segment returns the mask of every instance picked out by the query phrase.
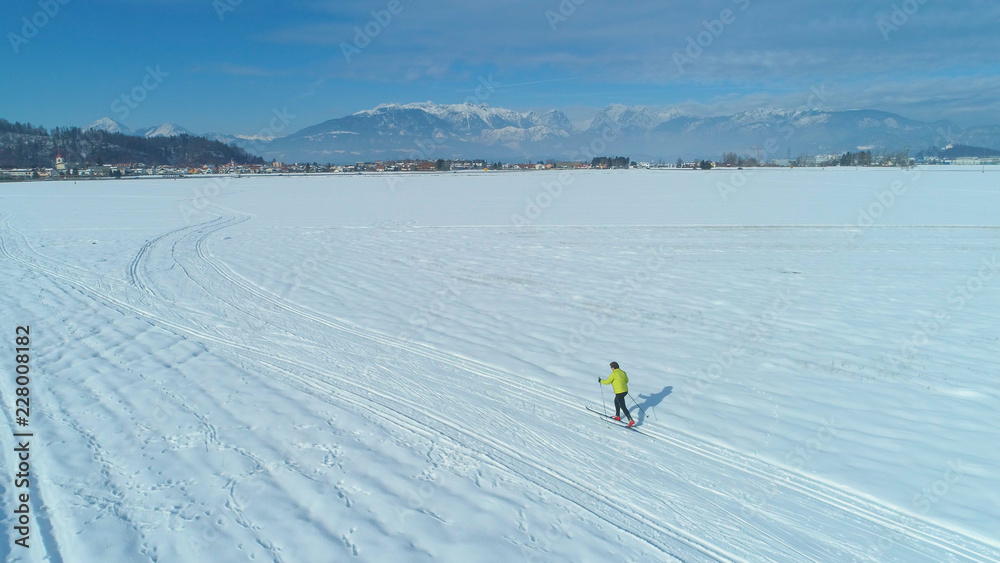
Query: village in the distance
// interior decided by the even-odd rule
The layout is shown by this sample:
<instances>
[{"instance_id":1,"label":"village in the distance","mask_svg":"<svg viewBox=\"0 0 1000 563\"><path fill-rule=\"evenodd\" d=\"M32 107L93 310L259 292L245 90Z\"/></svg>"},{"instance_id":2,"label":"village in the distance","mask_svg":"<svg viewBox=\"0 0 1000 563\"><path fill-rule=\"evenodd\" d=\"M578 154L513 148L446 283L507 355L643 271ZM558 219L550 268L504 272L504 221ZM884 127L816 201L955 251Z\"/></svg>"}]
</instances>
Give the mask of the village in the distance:
<instances>
[{"instance_id":1,"label":"village in the distance","mask_svg":"<svg viewBox=\"0 0 1000 563\"><path fill-rule=\"evenodd\" d=\"M869 151L851 153L810 156L801 156L795 159L773 159L763 163L752 157L740 157L733 153L726 153L718 160L677 161L670 163L635 162L627 157L597 157L589 161L560 161L552 160L523 163L490 162L484 159L436 160L392 160L347 164L285 163L278 161L266 163L242 163L230 162L222 165L204 164L199 166L149 165L142 163L100 164L69 162L61 154L57 154L51 167L0 168L0 181L17 181L69 179L73 180L154 177L180 177L214 175L295 174L337 174L465 171L469 172L575 170L640 169L657 170L702 170L759 167L911 167L917 165L956 165L971 166L1000 165L1000 157L982 157L964 156L952 158L937 156L910 157L904 154L874 155Z\"/></svg>"}]
</instances>

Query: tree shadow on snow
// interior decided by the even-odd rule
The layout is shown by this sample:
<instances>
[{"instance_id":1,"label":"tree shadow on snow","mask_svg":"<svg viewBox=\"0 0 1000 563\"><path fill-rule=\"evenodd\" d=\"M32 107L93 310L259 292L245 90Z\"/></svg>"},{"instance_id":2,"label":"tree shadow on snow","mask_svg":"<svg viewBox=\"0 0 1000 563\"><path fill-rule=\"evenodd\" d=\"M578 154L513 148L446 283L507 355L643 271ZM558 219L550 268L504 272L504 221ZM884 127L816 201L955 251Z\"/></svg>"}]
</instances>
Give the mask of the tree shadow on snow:
<instances>
[{"instance_id":1,"label":"tree shadow on snow","mask_svg":"<svg viewBox=\"0 0 1000 563\"><path fill-rule=\"evenodd\" d=\"M638 414L639 417L643 416L642 413L644 411L655 416L650 410L659 405L667 396L671 394L673 390L673 386L666 386L659 392L651 394L639 394L635 403L641 407L641 410Z\"/></svg>"}]
</instances>

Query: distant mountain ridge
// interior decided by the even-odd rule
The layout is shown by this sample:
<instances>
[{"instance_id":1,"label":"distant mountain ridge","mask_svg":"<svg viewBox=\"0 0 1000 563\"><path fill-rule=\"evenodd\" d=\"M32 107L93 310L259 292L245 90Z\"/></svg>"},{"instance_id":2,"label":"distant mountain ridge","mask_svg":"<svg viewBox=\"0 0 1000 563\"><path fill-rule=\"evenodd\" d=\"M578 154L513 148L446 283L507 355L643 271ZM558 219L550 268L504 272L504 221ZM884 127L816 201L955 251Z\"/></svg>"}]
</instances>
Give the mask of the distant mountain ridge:
<instances>
[{"instance_id":1,"label":"distant mountain ridge","mask_svg":"<svg viewBox=\"0 0 1000 563\"><path fill-rule=\"evenodd\" d=\"M914 152L975 139L975 144L1000 148L1000 127L959 128L946 121L922 122L887 112L872 110L825 111L816 110L798 111L763 108L717 117L698 117L673 109L657 111L641 106L611 105L599 111L586 129L577 130L559 109L543 114L470 104L442 105L421 103L413 104L387 104L308 127L290 135L257 145L265 156L287 161L336 161L418 158L479 158L535 161L545 159L588 160L594 156L630 154L634 159L713 158L729 151L772 159L811 154L835 154L862 149L896 151L908 148Z\"/></svg>"},{"instance_id":2,"label":"distant mountain ridge","mask_svg":"<svg viewBox=\"0 0 1000 563\"><path fill-rule=\"evenodd\" d=\"M588 130L593 131L600 131L615 136L642 135L671 120L686 117L683 113L677 110L654 112L643 106L627 106L619 104L612 104L601 110L592 121Z\"/></svg>"},{"instance_id":3,"label":"distant mountain ridge","mask_svg":"<svg viewBox=\"0 0 1000 563\"><path fill-rule=\"evenodd\" d=\"M518 111L481 104L440 104L423 102L402 104L388 103L309 126L282 137L258 138L210 133L204 137L232 144L268 158L290 162L347 162L398 159L483 158L510 161L567 160L590 160L593 156L628 155L637 160L671 160L677 158L717 158L725 151L771 159L821 154L835 154L862 149L891 152L910 148L912 155L932 147L960 144L1000 149L1000 126L958 127L948 121L924 122L878 110L793 110L762 108L722 116L700 117L671 108L662 110L617 104L606 106L583 128L577 128L558 108L543 113ZM175 135L187 131L173 123L134 131L128 134L151 137ZM128 130L121 124L104 117L90 127L113 132Z\"/></svg>"},{"instance_id":4,"label":"distant mountain ridge","mask_svg":"<svg viewBox=\"0 0 1000 563\"><path fill-rule=\"evenodd\" d=\"M496 152L483 148L497 146L508 147L500 152L511 157L519 144L540 142L552 138L567 138L574 133L569 118L556 109L543 114L531 112L521 113L508 109L472 104L438 105L428 102L404 105L385 104L306 128L263 145L265 153L288 160L301 156L308 160L350 159L355 157L432 159L442 155L453 157L461 155L472 157L481 152Z\"/></svg>"},{"instance_id":5,"label":"distant mountain ridge","mask_svg":"<svg viewBox=\"0 0 1000 563\"><path fill-rule=\"evenodd\" d=\"M926 154L926 156L936 156L943 159L968 158L979 158L1000 157L1000 150L964 145L950 145L932 154ZM923 152L920 156L925 156Z\"/></svg>"},{"instance_id":6,"label":"distant mountain ridge","mask_svg":"<svg viewBox=\"0 0 1000 563\"><path fill-rule=\"evenodd\" d=\"M146 135L130 135L97 127L85 129L75 127L47 129L26 124L12 123L0 118L0 166L17 168L30 167L53 167L56 155L61 155L69 165L80 164L143 163L150 166L167 165L200 166L206 164L223 164L232 161L240 163L263 163L262 159L238 147L162 127L143 131ZM101 123L105 127L114 129L111 123Z\"/></svg>"},{"instance_id":7,"label":"distant mountain ridge","mask_svg":"<svg viewBox=\"0 0 1000 563\"><path fill-rule=\"evenodd\" d=\"M190 131L174 123L169 122L154 126L136 129L132 129L125 125L117 121L107 117L99 119L84 129L87 131L104 131L110 133L118 133L128 135L148 138L165 137L175 137L183 134L194 135Z\"/></svg>"}]
</instances>

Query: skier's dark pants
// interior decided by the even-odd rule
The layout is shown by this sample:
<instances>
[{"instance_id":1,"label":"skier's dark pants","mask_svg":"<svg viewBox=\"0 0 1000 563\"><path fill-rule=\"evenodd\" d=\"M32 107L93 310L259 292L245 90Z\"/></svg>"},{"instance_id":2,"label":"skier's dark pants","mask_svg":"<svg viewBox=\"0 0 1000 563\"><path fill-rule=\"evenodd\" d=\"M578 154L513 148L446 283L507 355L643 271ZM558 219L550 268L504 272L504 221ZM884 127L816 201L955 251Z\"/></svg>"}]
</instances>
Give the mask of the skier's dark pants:
<instances>
[{"instance_id":1,"label":"skier's dark pants","mask_svg":"<svg viewBox=\"0 0 1000 563\"><path fill-rule=\"evenodd\" d=\"M615 416L620 416L620 411L624 411L626 416L629 420L633 420L626 405L625 398L627 396L627 392L623 393L619 393L615 395L614 405L615 405L616 412Z\"/></svg>"}]
</instances>

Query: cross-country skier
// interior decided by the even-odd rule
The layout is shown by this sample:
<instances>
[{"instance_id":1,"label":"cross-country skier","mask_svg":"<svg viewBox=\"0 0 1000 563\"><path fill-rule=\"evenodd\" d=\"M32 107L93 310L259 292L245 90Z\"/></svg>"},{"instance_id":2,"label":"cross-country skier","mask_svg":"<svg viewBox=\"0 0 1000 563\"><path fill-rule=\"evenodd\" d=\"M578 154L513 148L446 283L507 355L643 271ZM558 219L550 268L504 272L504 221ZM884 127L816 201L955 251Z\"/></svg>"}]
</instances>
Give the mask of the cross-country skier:
<instances>
[{"instance_id":1,"label":"cross-country skier","mask_svg":"<svg viewBox=\"0 0 1000 563\"><path fill-rule=\"evenodd\" d=\"M628 393L628 378L627 373L620 369L618 362L611 362L610 366L613 370L607 379L598 378L600 383L606 385L612 385L615 395L615 399L614 403L616 411L613 419L617 421L621 421L620 414L623 410L629 421L628 427L634 426L635 422L626 406L625 398Z\"/></svg>"}]
</instances>

